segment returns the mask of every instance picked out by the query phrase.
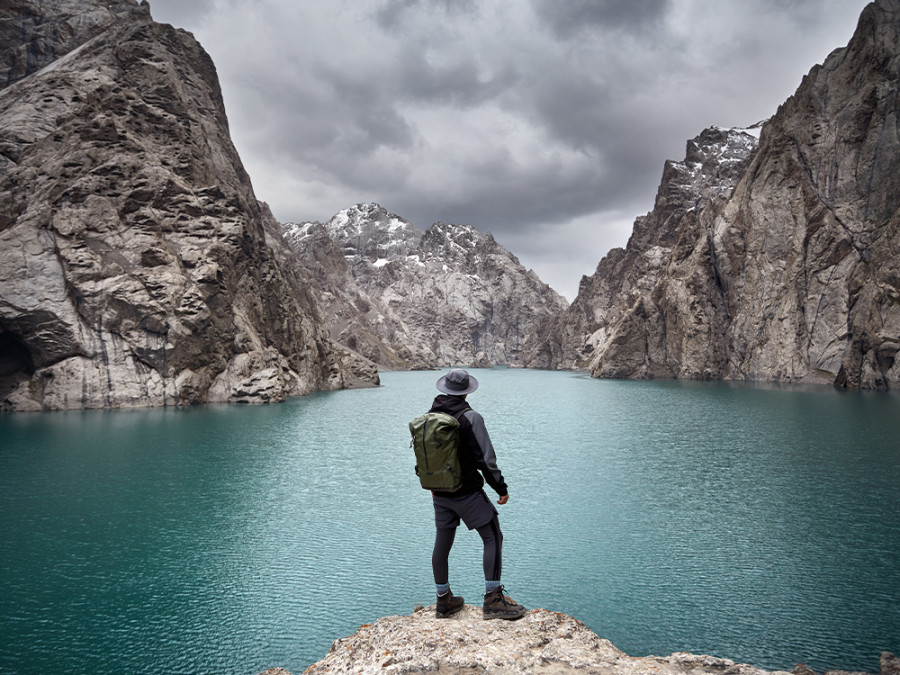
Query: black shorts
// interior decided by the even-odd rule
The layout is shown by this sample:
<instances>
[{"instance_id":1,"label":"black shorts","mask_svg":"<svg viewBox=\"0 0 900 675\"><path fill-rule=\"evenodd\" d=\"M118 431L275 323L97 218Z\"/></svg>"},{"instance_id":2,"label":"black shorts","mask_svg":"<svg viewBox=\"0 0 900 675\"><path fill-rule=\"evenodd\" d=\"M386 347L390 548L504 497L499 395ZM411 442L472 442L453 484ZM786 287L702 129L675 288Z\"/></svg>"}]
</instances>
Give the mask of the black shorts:
<instances>
[{"instance_id":1,"label":"black shorts","mask_svg":"<svg viewBox=\"0 0 900 675\"><path fill-rule=\"evenodd\" d=\"M454 529L463 521L469 530L475 529L490 522L498 512L484 490L481 490L462 497L456 498L433 496L435 515L435 524L438 529Z\"/></svg>"}]
</instances>

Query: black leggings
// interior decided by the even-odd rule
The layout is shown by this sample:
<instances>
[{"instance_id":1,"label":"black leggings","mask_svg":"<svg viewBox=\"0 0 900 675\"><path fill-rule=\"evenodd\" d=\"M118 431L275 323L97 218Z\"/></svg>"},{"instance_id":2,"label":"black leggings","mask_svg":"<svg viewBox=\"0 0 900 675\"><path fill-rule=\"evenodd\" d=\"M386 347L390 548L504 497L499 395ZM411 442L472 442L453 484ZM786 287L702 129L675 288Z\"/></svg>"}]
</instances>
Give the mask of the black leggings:
<instances>
[{"instance_id":1,"label":"black leggings","mask_svg":"<svg viewBox=\"0 0 900 675\"><path fill-rule=\"evenodd\" d=\"M483 568L486 581L500 581L502 568L502 545L503 537L496 514L491 521L476 530L481 537L484 545L483 556ZM432 559L434 578L436 584L449 584L449 555L455 538L456 528L439 528L436 532L436 536Z\"/></svg>"}]
</instances>

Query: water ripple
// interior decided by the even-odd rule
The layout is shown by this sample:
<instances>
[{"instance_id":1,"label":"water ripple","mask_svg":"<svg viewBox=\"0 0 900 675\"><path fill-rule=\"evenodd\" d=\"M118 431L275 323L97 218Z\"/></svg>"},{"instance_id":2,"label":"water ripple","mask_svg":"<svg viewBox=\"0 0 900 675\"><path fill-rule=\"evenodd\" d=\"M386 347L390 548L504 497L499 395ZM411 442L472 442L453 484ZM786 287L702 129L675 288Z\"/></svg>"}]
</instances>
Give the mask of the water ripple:
<instances>
[{"instance_id":1,"label":"water ripple","mask_svg":"<svg viewBox=\"0 0 900 675\"><path fill-rule=\"evenodd\" d=\"M326 653L332 641L383 615L410 612L414 604L434 601L429 559L434 531L429 497L415 482L405 423L429 405L437 373L384 373L381 389L315 395L274 406L0 416L0 489L3 541L0 550L0 671L253 673L279 664L297 673ZM900 651L900 455L900 397L709 383L604 382L567 373L491 369L477 373L482 386L470 401L484 414L510 485L511 502L500 509L505 538L504 581L518 601L570 613L634 655L689 650L786 670L801 660L816 669L875 670L881 649ZM463 528L451 554L451 581L456 592L477 603L482 589L480 539Z\"/></svg>"}]
</instances>

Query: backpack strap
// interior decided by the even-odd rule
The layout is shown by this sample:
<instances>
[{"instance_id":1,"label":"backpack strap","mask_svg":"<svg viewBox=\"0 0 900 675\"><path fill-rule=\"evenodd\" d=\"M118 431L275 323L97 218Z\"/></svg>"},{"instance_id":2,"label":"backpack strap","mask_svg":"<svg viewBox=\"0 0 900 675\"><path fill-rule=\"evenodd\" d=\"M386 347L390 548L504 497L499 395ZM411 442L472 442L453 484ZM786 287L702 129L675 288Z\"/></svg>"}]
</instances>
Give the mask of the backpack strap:
<instances>
[{"instance_id":1,"label":"backpack strap","mask_svg":"<svg viewBox=\"0 0 900 675\"><path fill-rule=\"evenodd\" d=\"M470 409L472 408L467 406L459 411L459 412L453 414L452 416L461 424L461 419L465 412L466 412L473 409Z\"/></svg>"}]
</instances>

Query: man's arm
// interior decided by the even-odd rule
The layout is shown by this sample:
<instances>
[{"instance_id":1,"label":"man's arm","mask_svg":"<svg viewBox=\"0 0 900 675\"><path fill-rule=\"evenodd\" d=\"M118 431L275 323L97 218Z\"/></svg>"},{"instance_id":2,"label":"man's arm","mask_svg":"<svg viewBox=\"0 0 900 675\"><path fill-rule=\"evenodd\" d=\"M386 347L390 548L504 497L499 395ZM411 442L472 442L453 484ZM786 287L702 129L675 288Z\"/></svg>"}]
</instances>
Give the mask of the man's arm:
<instances>
[{"instance_id":1,"label":"man's arm","mask_svg":"<svg viewBox=\"0 0 900 675\"><path fill-rule=\"evenodd\" d=\"M504 504L508 499L508 489L501 472L497 465L496 455L482 416L474 410L469 409L464 414L471 424L472 430L477 446L475 454L476 465L483 475L488 483L497 493L502 500L497 503Z\"/></svg>"}]
</instances>

